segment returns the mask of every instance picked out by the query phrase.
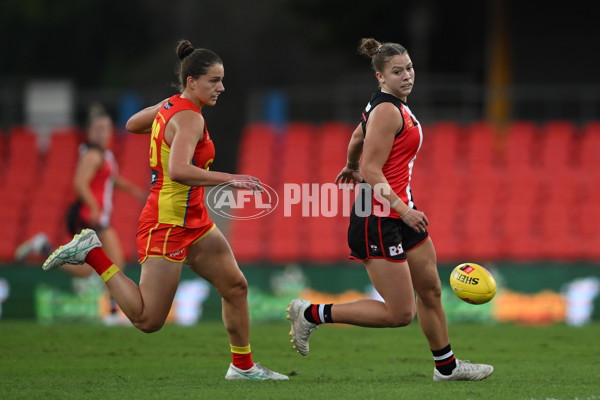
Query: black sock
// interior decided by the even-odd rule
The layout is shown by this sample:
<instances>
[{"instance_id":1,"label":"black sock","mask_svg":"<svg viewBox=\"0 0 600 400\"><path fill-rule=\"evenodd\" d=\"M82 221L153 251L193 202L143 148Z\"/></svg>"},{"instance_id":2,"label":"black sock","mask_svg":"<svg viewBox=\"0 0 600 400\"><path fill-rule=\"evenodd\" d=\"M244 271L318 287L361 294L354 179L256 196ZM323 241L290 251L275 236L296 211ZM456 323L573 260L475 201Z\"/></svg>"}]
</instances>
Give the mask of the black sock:
<instances>
[{"instance_id":1,"label":"black sock","mask_svg":"<svg viewBox=\"0 0 600 400\"><path fill-rule=\"evenodd\" d=\"M333 304L313 304L307 308L304 312L304 316L308 321L316 324L331 323L333 322L331 315L331 309Z\"/></svg>"},{"instance_id":2,"label":"black sock","mask_svg":"<svg viewBox=\"0 0 600 400\"><path fill-rule=\"evenodd\" d=\"M456 361L451 348L450 343L447 346L439 350L431 350L433 355L435 364L435 368L443 375L450 375L456 366Z\"/></svg>"}]
</instances>

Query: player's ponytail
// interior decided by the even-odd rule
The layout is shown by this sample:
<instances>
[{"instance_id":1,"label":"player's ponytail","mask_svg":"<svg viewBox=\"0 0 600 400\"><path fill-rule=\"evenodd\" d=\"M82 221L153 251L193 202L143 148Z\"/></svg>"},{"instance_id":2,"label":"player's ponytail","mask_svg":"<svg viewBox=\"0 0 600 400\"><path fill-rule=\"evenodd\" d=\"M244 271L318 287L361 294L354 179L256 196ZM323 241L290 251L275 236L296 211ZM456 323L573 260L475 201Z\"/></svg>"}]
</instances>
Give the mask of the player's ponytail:
<instances>
[{"instance_id":1,"label":"player's ponytail","mask_svg":"<svg viewBox=\"0 0 600 400\"><path fill-rule=\"evenodd\" d=\"M181 40L178 44L177 48L176 49L176 53L179 59L179 60L183 60L185 57L189 55L195 50L192 45L188 40Z\"/></svg>"},{"instance_id":2,"label":"player's ponytail","mask_svg":"<svg viewBox=\"0 0 600 400\"><path fill-rule=\"evenodd\" d=\"M396 43L386 42L381 43L373 38L362 38L358 48L359 54L365 55L371 58L372 67L377 72L383 72L386 63L388 59L396 55L401 55L406 53L408 51L401 45Z\"/></svg>"},{"instance_id":3,"label":"player's ponytail","mask_svg":"<svg viewBox=\"0 0 600 400\"><path fill-rule=\"evenodd\" d=\"M359 49L359 53L368 56L369 58L373 58L377 51L381 47L381 43L373 38L364 38L360 40Z\"/></svg>"}]
</instances>

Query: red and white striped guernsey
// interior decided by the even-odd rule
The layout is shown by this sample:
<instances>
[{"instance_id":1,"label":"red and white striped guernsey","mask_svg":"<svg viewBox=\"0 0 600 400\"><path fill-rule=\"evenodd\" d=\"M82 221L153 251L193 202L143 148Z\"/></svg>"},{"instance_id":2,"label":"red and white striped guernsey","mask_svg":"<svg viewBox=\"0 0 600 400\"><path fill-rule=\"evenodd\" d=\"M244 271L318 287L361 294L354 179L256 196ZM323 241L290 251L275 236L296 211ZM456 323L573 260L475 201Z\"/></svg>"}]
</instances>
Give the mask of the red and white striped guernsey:
<instances>
[{"instance_id":1,"label":"red and white striped guernsey","mask_svg":"<svg viewBox=\"0 0 600 400\"><path fill-rule=\"evenodd\" d=\"M366 127L369 116L373 109L378 105L385 102L391 102L400 110L403 120L403 124L399 131L396 133L392 148L388 158L382 168L382 172L388 181L393 191L399 196L401 200L411 208L415 208L412 195L410 184L414 163L418 152L422 146L423 136L421 125L409 108L403 101L392 95L379 90L373 94L362 115L362 125L365 138L368 133ZM373 215L385 216L387 215L378 215L377 211L384 209L375 195L373 195ZM389 217L400 218L399 214L391 209Z\"/></svg>"},{"instance_id":2,"label":"red and white striped guernsey","mask_svg":"<svg viewBox=\"0 0 600 400\"><path fill-rule=\"evenodd\" d=\"M100 213L98 222L98 226L105 228L110 225L110 220L113 207L113 193L114 181L118 173L118 166L112 152L107 149L103 149L92 143L82 143L79 148L79 154L80 158L90 150L96 150L102 153L102 163L92 178L89 184L90 190L100 209ZM90 221L91 211L88 205L82 201L79 213L80 218L84 221Z\"/></svg>"}]
</instances>

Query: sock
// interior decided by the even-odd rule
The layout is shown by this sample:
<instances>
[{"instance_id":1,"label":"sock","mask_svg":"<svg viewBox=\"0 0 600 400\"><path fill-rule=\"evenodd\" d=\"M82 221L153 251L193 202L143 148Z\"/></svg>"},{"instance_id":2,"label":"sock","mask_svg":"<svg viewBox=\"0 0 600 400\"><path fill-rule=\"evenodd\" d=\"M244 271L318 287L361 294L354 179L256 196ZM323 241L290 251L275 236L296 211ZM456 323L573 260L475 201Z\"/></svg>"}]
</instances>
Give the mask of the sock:
<instances>
[{"instance_id":1,"label":"sock","mask_svg":"<svg viewBox=\"0 0 600 400\"><path fill-rule=\"evenodd\" d=\"M98 247L91 250L86 257L85 262L91 266L98 274L102 278L105 283L116 274L120 269L109 259L101 248Z\"/></svg>"},{"instance_id":2,"label":"sock","mask_svg":"<svg viewBox=\"0 0 600 400\"><path fill-rule=\"evenodd\" d=\"M453 371L456 366L456 360L452 351L450 344L447 345L447 346L439 350L431 350L432 352L435 363L435 368L443 375L450 375Z\"/></svg>"},{"instance_id":3,"label":"sock","mask_svg":"<svg viewBox=\"0 0 600 400\"><path fill-rule=\"evenodd\" d=\"M313 304L307 308L304 312L304 316L308 321L316 324L331 323L333 322L331 314L331 309L333 304Z\"/></svg>"},{"instance_id":4,"label":"sock","mask_svg":"<svg viewBox=\"0 0 600 400\"><path fill-rule=\"evenodd\" d=\"M110 313L113 314L117 314L118 312L118 307L117 303L115 299L111 297L110 300Z\"/></svg>"},{"instance_id":5,"label":"sock","mask_svg":"<svg viewBox=\"0 0 600 400\"><path fill-rule=\"evenodd\" d=\"M251 349L249 345L243 347L239 347L230 345L232 354L232 364L236 367L242 370L248 370L254 366L251 355Z\"/></svg>"}]
</instances>

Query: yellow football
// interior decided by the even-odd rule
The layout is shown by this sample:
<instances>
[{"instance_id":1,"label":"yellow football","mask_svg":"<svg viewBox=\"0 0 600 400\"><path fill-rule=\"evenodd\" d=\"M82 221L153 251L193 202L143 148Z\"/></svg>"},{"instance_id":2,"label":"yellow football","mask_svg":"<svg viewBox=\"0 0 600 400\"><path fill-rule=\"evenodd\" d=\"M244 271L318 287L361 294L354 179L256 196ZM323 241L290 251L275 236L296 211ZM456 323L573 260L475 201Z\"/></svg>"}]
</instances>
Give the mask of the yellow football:
<instances>
[{"instance_id":1,"label":"yellow football","mask_svg":"<svg viewBox=\"0 0 600 400\"><path fill-rule=\"evenodd\" d=\"M496 293L496 282L492 274L483 267L477 264L471 263L463 263L454 268L450 276L450 285L455 294L462 300L471 304L483 304L488 302L493 299Z\"/></svg>"}]
</instances>

